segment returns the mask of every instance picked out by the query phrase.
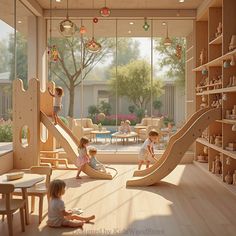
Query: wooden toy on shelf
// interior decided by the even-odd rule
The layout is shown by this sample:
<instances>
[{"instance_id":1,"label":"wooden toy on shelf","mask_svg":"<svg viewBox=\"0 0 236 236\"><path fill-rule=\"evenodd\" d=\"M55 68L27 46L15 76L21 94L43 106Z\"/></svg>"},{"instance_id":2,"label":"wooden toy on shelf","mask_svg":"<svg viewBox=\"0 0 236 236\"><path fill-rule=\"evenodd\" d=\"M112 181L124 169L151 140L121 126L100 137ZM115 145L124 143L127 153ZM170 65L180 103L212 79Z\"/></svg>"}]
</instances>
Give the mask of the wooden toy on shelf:
<instances>
[{"instance_id":1,"label":"wooden toy on shelf","mask_svg":"<svg viewBox=\"0 0 236 236\"><path fill-rule=\"evenodd\" d=\"M227 144L229 145L225 147L226 150L231 151L236 151L236 142L231 142Z\"/></svg>"},{"instance_id":2,"label":"wooden toy on shelf","mask_svg":"<svg viewBox=\"0 0 236 236\"><path fill-rule=\"evenodd\" d=\"M203 163L207 163L208 161L208 148L209 147L205 146L203 148L203 154L198 155L197 157L197 161Z\"/></svg>"},{"instance_id":3,"label":"wooden toy on shelf","mask_svg":"<svg viewBox=\"0 0 236 236\"><path fill-rule=\"evenodd\" d=\"M218 154L216 157L215 163L214 161L215 166L214 170L216 171L213 173L218 174L222 174L222 163L220 159L220 157Z\"/></svg>"},{"instance_id":4,"label":"wooden toy on shelf","mask_svg":"<svg viewBox=\"0 0 236 236\"><path fill-rule=\"evenodd\" d=\"M232 35L229 47L229 51L231 51L235 49L236 47L236 35Z\"/></svg>"},{"instance_id":5,"label":"wooden toy on shelf","mask_svg":"<svg viewBox=\"0 0 236 236\"><path fill-rule=\"evenodd\" d=\"M200 65L202 65L206 63L207 61L207 52L205 48L203 48L200 53L199 60L200 58Z\"/></svg>"},{"instance_id":6,"label":"wooden toy on shelf","mask_svg":"<svg viewBox=\"0 0 236 236\"><path fill-rule=\"evenodd\" d=\"M217 146L221 147L222 145L222 135L216 135L215 137L214 144Z\"/></svg>"},{"instance_id":7,"label":"wooden toy on shelf","mask_svg":"<svg viewBox=\"0 0 236 236\"><path fill-rule=\"evenodd\" d=\"M230 173L230 171L228 171L227 175L225 177L225 182L228 184L232 184L233 182L233 177Z\"/></svg>"},{"instance_id":8,"label":"wooden toy on shelf","mask_svg":"<svg viewBox=\"0 0 236 236\"><path fill-rule=\"evenodd\" d=\"M216 33L215 32L215 36L216 38L220 36L221 34L222 36L222 22L219 22Z\"/></svg>"},{"instance_id":9,"label":"wooden toy on shelf","mask_svg":"<svg viewBox=\"0 0 236 236\"><path fill-rule=\"evenodd\" d=\"M233 176L233 184L236 185L236 171L235 169Z\"/></svg>"},{"instance_id":10,"label":"wooden toy on shelf","mask_svg":"<svg viewBox=\"0 0 236 236\"><path fill-rule=\"evenodd\" d=\"M227 119L236 120L236 106L235 104L232 110L226 110L226 113L225 118Z\"/></svg>"}]
</instances>

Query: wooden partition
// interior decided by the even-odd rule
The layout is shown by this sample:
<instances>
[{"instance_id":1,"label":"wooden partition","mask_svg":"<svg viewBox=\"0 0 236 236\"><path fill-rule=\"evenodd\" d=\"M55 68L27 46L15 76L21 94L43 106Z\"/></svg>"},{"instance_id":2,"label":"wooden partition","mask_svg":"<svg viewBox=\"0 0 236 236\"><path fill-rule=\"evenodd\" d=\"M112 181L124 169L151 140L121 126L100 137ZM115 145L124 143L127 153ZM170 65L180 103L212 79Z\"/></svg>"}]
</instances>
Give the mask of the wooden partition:
<instances>
[{"instance_id":1,"label":"wooden partition","mask_svg":"<svg viewBox=\"0 0 236 236\"><path fill-rule=\"evenodd\" d=\"M40 164L39 163L40 137L39 132L40 134L40 82L36 79L30 79L27 90L24 89L22 80L17 79L13 81L13 119L14 123L13 130L13 160L14 168L29 168L32 166Z\"/></svg>"}]
</instances>

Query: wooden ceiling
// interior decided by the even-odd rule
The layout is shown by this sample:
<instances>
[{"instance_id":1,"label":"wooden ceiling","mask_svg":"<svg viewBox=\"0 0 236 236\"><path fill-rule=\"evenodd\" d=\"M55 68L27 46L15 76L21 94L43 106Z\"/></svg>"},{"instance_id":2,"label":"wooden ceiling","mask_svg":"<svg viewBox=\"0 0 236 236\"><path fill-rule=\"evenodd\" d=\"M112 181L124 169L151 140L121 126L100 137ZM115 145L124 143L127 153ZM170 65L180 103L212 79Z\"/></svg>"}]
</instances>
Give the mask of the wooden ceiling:
<instances>
[{"instance_id":1,"label":"wooden ceiling","mask_svg":"<svg viewBox=\"0 0 236 236\"><path fill-rule=\"evenodd\" d=\"M106 0L106 4L109 8L116 9L197 9L204 0L185 0L185 2L180 4L179 0ZM68 0L70 10L71 9L94 9L92 8L98 9L104 6L105 0ZM61 0L61 2L56 2L56 0L53 0L53 8L64 9L66 9L66 0ZM50 1L48 0L37 0L41 7L45 9L49 9L50 7Z\"/></svg>"}]
</instances>

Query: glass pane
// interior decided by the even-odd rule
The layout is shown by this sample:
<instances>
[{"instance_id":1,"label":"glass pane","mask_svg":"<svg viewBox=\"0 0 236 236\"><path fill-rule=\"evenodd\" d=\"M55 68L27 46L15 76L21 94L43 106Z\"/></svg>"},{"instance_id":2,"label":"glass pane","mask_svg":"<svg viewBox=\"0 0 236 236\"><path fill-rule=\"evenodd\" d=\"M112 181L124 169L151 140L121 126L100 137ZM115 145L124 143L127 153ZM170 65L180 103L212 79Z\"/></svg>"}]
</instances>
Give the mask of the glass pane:
<instances>
[{"instance_id":1,"label":"glass pane","mask_svg":"<svg viewBox=\"0 0 236 236\"><path fill-rule=\"evenodd\" d=\"M36 66L34 60L30 60L30 58L36 57L35 52L33 48L36 38L36 21L35 17L32 12L29 11L20 1L16 1L16 77L23 80L25 87L26 88L27 88L28 80L28 75L30 75L32 70L37 67Z\"/></svg>"},{"instance_id":2,"label":"glass pane","mask_svg":"<svg viewBox=\"0 0 236 236\"><path fill-rule=\"evenodd\" d=\"M0 2L0 142L12 142L12 120L11 122L12 116L12 80L14 76L14 52L13 48L14 42L14 0L4 0Z\"/></svg>"}]
</instances>

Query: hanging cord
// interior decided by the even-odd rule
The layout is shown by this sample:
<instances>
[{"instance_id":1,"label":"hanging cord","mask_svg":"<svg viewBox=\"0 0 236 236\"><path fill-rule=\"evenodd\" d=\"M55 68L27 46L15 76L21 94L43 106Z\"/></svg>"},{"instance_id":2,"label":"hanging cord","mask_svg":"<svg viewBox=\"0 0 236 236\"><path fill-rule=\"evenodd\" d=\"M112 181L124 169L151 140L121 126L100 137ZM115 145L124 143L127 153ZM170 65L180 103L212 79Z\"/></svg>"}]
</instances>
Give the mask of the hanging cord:
<instances>
[{"instance_id":1,"label":"hanging cord","mask_svg":"<svg viewBox=\"0 0 236 236\"><path fill-rule=\"evenodd\" d=\"M114 170L116 172L114 176L112 177L115 178L118 174L118 173L117 169L113 168L114 167L106 166L104 165L105 168Z\"/></svg>"},{"instance_id":2,"label":"hanging cord","mask_svg":"<svg viewBox=\"0 0 236 236\"><path fill-rule=\"evenodd\" d=\"M153 19L151 19L151 116L152 126L153 124Z\"/></svg>"},{"instance_id":3,"label":"hanging cord","mask_svg":"<svg viewBox=\"0 0 236 236\"><path fill-rule=\"evenodd\" d=\"M67 20L69 18L68 9L68 0L67 1Z\"/></svg>"},{"instance_id":4,"label":"hanging cord","mask_svg":"<svg viewBox=\"0 0 236 236\"><path fill-rule=\"evenodd\" d=\"M52 80L52 70L51 72L52 66L51 56L52 44L52 0L50 0L50 28L49 35L50 39L49 40L49 47L48 51L49 49L49 55L48 53L49 59L49 80L53 81Z\"/></svg>"}]
</instances>

